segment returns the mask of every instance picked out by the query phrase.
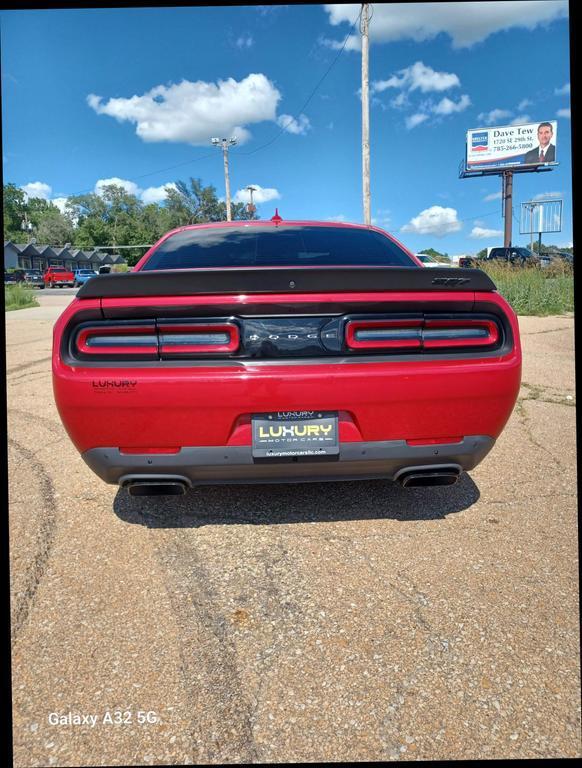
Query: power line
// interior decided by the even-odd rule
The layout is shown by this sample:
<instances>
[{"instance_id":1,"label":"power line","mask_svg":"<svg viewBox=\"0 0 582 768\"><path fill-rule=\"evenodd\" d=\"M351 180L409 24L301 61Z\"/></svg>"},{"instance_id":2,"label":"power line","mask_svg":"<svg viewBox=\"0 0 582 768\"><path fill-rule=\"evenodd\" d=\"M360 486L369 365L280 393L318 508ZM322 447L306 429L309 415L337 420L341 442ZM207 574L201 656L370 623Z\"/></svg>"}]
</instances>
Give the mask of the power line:
<instances>
[{"instance_id":1,"label":"power line","mask_svg":"<svg viewBox=\"0 0 582 768\"><path fill-rule=\"evenodd\" d=\"M348 40L361 16L362 10L360 11L350 28L342 45L333 61L319 80L303 104L298 111L300 115L307 106L329 73L336 63L346 47ZM126 181L134 182L144 178L162 173L197 162L212 156L212 151L193 159L161 169L136 176ZM249 152L242 152L238 151L236 155L245 156L249 156L269 146L275 142L293 121L292 116L280 129L271 140ZM80 192L64 195L64 197L73 197L91 193L93 189L89 188Z\"/></svg>"},{"instance_id":2,"label":"power line","mask_svg":"<svg viewBox=\"0 0 582 768\"><path fill-rule=\"evenodd\" d=\"M196 162L207 158L213 156L214 152L210 152L196 158L161 169L136 176L125 180L126 181L134 182L143 178L161 173ZM88 189L72 194L62 195L65 197L74 197L89 194L94 191L94 188L88 188Z\"/></svg>"},{"instance_id":3,"label":"power line","mask_svg":"<svg viewBox=\"0 0 582 768\"><path fill-rule=\"evenodd\" d=\"M319 80L301 107L297 110L297 114L301 114L307 106L343 52L347 44L348 40L360 18L362 13L362 8L360 11L347 34L342 46L328 68ZM287 128L295 118L291 117L289 121L281 127L278 133L271 139L262 145L249 152L242 152L238 151L236 155L245 156L249 156L271 145L285 132Z\"/></svg>"}]
</instances>

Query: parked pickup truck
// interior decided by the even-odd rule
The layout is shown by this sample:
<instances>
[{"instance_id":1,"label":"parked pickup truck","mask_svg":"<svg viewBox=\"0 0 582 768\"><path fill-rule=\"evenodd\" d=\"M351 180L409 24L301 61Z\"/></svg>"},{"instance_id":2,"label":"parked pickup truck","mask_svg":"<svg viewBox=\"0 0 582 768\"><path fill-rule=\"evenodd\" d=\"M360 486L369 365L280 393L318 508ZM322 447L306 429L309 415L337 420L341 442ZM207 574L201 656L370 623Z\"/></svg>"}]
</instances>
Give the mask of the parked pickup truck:
<instances>
[{"instance_id":1,"label":"parked pickup truck","mask_svg":"<svg viewBox=\"0 0 582 768\"><path fill-rule=\"evenodd\" d=\"M43 273L43 279L46 286L50 288L68 286L73 287L75 284L75 277L72 271L68 270L63 267L50 267Z\"/></svg>"}]
</instances>

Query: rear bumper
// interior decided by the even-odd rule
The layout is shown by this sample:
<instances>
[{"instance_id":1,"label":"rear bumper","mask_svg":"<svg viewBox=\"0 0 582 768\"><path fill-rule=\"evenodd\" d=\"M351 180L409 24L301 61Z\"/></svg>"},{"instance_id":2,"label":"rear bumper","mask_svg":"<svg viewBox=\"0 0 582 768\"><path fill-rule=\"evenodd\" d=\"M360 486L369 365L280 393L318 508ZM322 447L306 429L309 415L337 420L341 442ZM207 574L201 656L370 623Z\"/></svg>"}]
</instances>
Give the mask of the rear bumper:
<instances>
[{"instance_id":1,"label":"rear bumper","mask_svg":"<svg viewBox=\"0 0 582 768\"><path fill-rule=\"evenodd\" d=\"M81 455L90 468L107 483L124 485L134 480L153 479L181 480L188 485L235 483L275 483L385 478L393 480L403 470L428 466L433 468L454 466L466 471L473 469L490 451L495 441L490 436L465 436L460 442L434 445L410 445L404 440L368 442L350 442L341 444L339 457L333 460L318 458L257 461L253 460L251 446L184 447L176 454L124 454L117 448L94 448L86 451Z\"/></svg>"}]
</instances>

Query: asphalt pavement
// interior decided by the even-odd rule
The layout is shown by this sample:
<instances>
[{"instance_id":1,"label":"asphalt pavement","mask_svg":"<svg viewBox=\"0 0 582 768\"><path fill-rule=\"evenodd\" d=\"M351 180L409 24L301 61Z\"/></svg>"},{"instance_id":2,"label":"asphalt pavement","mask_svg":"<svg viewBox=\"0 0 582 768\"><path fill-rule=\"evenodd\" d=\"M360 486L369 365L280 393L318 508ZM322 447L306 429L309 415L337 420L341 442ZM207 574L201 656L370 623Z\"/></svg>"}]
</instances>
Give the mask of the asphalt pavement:
<instances>
[{"instance_id":1,"label":"asphalt pavement","mask_svg":"<svg viewBox=\"0 0 582 768\"><path fill-rule=\"evenodd\" d=\"M98 479L83 462L63 429L53 400L50 369L52 325L71 297L57 289L39 292L40 307L6 313L13 668L14 763L15 767L215 763L580 757L580 678L573 317L520 318L524 356L523 384L517 406L500 440L482 464L453 487L406 489L379 481L270 486L201 487L182 497L138 499Z\"/></svg>"}]
</instances>

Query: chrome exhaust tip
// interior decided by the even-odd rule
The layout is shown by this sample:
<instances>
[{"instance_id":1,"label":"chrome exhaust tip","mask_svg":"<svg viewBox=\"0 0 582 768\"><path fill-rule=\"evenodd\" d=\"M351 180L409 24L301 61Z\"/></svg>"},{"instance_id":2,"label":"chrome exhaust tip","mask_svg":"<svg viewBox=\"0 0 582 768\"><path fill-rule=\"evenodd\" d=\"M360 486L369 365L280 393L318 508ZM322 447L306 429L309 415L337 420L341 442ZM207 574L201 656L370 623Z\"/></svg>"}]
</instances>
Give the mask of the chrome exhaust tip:
<instances>
[{"instance_id":1,"label":"chrome exhaust tip","mask_svg":"<svg viewBox=\"0 0 582 768\"><path fill-rule=\"evenodd\" d=\"M172 495L184 495L188 489L188 484L182 481L170 480L140 480L128 482L124 485L131 496L149 496Z\"/></svg>"},{"instance_id":2,"label":"chrome exhaust tip","mask_svg":"<svg viewBox=\"0 0 582 768\"><path fill-rule=\"evenodd\" d=\"M403 487L415 487L446 486L453 485L458 481L462 471L461 467L454 465L450 466L405 468L399 471L393 479Z\"/></svg>"}]
</instances>

